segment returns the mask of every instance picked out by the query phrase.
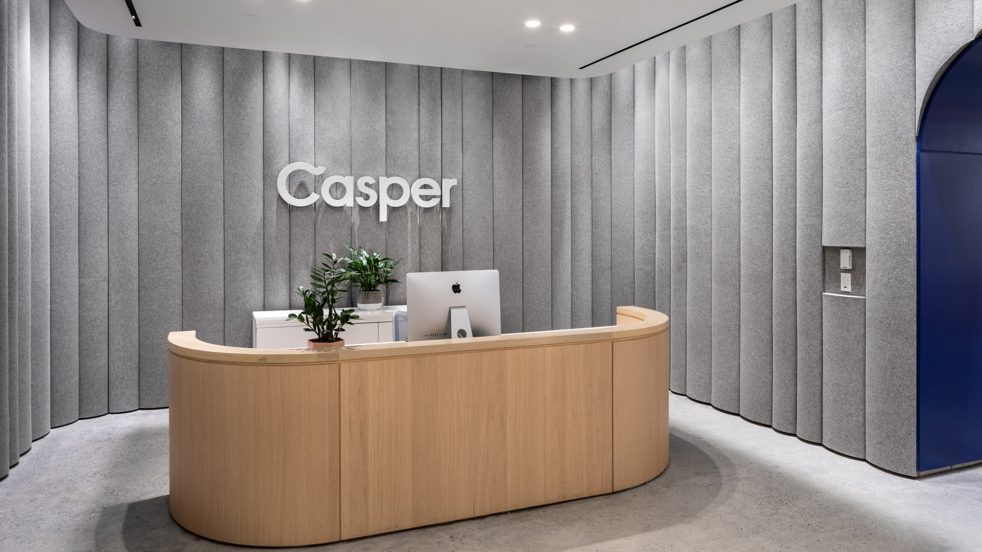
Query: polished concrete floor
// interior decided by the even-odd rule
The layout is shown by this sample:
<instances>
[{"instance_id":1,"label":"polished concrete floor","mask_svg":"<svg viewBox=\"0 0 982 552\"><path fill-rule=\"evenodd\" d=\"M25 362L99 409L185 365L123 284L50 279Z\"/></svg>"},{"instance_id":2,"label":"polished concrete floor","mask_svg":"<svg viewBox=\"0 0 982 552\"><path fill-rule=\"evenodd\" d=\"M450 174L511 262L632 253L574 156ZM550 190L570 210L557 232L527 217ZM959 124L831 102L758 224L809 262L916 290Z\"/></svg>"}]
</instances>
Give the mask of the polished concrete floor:
<instances>
[{"instance_id":1,"label":"polished concrete floor","mask_svg":"<svg viewBox=\"0 0 982 552\"><path fill-rule=\"evenodd\" d=\"M982 466L918 480L902 478L702 405L675 395L671 397L671 465L661 477L643 486L616 494L314 548L318 550L482 551L486 550L575 551L676 550L680 551L843 550L919 551L948 550L982 551ZM205 551L237 548L201 539L184 531L172 521L167 512L167 411L163 410L108 416L57 429L40 441L0 485L0 551Z\"/></svg>"}]
</instances>

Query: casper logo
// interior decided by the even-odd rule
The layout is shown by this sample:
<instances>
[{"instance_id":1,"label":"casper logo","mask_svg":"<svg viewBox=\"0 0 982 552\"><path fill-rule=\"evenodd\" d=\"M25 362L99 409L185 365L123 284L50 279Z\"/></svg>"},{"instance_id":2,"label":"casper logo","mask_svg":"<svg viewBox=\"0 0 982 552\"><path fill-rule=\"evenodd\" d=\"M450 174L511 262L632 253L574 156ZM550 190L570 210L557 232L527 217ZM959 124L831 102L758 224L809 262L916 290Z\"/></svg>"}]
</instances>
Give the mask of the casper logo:
<instances>
[{"instance_id":1,"label":"casper logo","mask_svg":"<svg viewBox=\"0 0 982 552\"><path fill-rule=\"evenodd\" d=\"M375 190L376 178L369 176L362 176L355 181L353 176L332 175L324 179L320 188L320 194L312 191L306 198L297 198L290 193L288 183L290 174L296 171L304 171L314 176L324 175L326 167L317 167L305 162L295 162L289 164L280 171L277 180L278 192L282 199L292 206L301 207L310 206L321 198L329 205L335 207L353 207L356 203L362 207L370 207L379 203L379 220L383 222L387 221L389 208L405 206L410 199L420 208L430 208L442 203L443 208L449 208L450 190L458 184L457 179L442 179L442 185L430 178L420 178L411 185L404 178L383 176L378 179L379 190ZM344 190L340 197L332 197L331 190L334 185L340 185ZM356 185L358 197L354 197Z\"/></svg>"}]
</instances>

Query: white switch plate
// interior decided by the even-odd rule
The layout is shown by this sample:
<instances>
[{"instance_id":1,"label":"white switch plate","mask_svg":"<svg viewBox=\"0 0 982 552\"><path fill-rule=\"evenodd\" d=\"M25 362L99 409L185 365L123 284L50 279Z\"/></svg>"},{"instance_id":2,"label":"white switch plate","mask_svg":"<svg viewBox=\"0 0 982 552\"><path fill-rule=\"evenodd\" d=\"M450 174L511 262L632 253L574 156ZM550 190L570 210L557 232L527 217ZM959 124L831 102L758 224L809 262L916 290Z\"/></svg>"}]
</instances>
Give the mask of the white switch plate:
<instances>
[{"instance_id":1,"label":"white switch plate","mask_svg":"<svg viewBox=\"0 0 982 552\"><path fill-rule=\"evenodd\" d=\"M840 291L845 292L852 292L851 277L851 273L842 272L840 275Z\"/></svg>"},{"instance_id":2,"label":"white switch plate","mask_svg":"<svg viewBox=\"0 0 982 552\"><path fill-rule=\"evenodd\" d=\"M840 249L840 269L846 270L850 270L853 268L852 263L852 253L851 249Z\"/></svg>"}]
</instances>

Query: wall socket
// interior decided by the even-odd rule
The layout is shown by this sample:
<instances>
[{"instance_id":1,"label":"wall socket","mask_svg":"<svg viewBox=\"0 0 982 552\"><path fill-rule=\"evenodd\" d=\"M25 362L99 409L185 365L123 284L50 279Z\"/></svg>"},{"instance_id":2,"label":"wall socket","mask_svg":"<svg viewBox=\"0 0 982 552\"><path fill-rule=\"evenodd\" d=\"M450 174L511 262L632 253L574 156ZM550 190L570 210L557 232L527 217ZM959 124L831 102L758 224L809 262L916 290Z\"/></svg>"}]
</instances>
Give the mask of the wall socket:
<instances>
[{"instance_id":1,"label":"wall socket","mask_svg":"<svg viewBox=\"0 0 982 552\"><path fill-rule=\"evenodd\" d=\"M843 270L850 270L853 268L853 264L852 249L844 248L840 250L840 264L839 268Z\"/></svg>"},{"instance_id":2,"label":"wall socket","mask_svg":"<svg viewBox=\"0 0 982 552\"><path fill-rule=\"evenodd\" d=\"M840 275L840 292L852 293L852 281L851 274L843 271Z\"/></svg>"}]
</instances>

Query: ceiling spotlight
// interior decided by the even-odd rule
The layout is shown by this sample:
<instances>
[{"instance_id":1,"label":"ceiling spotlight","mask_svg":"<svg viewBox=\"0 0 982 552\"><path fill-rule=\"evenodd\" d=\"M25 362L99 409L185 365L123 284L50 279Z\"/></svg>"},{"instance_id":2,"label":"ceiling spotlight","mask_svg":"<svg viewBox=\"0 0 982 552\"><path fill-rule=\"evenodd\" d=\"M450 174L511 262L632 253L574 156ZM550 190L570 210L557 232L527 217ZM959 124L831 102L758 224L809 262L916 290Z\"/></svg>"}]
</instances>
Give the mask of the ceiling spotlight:
<instances>
[{"instance_id":1,"label":"ceiling spotlight","mask_svg":"<svg viewBox=\"0 0 982 552\"><path fill-rule=\"evenodd\" d=\"M574 31L576 27L572 24L566 24L560 25L559 29L560 31L565 33L569 33Z\"/></svg>"},{"instance_id":2,"label":"ceiling spotlight","mask_svg":"<svg viewBox=\"0 0 982 552\"><path fill-rule=\"evenodd\" d=\"M537 28L541 26L541 21L540 21L536 19L530 19L525 22L525 26L528 28Z\"/></svg>"}]
</instances>

